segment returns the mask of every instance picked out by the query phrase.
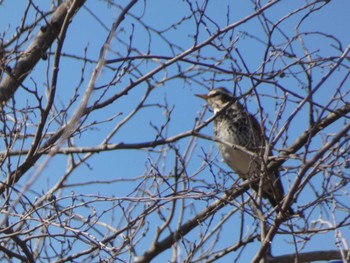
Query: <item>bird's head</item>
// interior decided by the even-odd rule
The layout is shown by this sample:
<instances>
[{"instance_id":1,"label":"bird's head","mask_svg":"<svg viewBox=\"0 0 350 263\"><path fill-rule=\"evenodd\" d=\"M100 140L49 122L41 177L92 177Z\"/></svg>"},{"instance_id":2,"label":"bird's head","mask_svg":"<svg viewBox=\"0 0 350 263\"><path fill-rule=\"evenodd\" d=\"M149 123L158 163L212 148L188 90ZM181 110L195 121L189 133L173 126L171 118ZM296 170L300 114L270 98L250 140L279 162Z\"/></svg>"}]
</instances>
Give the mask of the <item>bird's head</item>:
<instances>
[{"instance_id":1,"label":"bird's head","mask_svg":"<svg viewBox=\"0 0 350 263\"><path fill-rule=\"evenodd\" d=\"M205 100L206 100L210 107L213 109L214 113L215 113L221 110L228 102L232 101L235 97L226 89L221 87L212 90L207 94L196 94L196 96Z\"/></svg>"}]
</instances>

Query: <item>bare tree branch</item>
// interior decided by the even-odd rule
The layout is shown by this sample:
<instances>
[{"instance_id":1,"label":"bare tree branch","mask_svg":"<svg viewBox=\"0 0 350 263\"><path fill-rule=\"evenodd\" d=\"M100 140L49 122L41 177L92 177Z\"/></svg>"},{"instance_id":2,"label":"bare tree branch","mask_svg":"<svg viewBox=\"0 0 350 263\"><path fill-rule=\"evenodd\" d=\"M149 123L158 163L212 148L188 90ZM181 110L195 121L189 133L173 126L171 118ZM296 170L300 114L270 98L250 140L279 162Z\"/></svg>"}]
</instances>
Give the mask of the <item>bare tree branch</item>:
<instances>
[{"instance_id":1,"label":"bare tree branch","mask_svg":"<svg viewBox=\"0 0 350 263\"><path fill-rule=\"evenodd\" d=\"M305 262L320 261L324 261L342 259L341 255L338 251L334 250L331 250L327 251L319 251L307 252L301 253L297 255L293 254L289 255L277 256L273 258L269 258L266 263L286 263L295 262L295 258L297 258L298 262L302 263Z\"/></svg>"},{"instance_id":2,"label":"bare tree branch","mask_svg":"<svg viewBox=\"0 0 350 263\"><path fill-rule=\"evenodd\" d=\"M6 103L9 98L15 93L17 89L39 61L46 53L46 52L50 47L61 31L61 28L67 14L69 13L73 16L85 2L85 0L67 0L56 9L47 25L42 27L35 38L26 50L21 55L18 61L13 69L7 71L7 77L2 80L0 84L0 102L2 105ZM69 21L72 17L68 17Z\"/></svg>"}]
</instances>

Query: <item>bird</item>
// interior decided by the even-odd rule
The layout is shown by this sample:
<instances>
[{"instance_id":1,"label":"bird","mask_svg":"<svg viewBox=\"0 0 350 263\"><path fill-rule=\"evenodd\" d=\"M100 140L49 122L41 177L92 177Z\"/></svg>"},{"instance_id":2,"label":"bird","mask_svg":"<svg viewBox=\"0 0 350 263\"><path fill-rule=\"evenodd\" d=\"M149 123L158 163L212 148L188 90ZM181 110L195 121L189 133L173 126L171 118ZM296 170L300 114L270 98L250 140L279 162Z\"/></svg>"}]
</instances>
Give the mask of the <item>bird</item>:
<instances>
[{"instance_id":1,"label":"bird","mask_svg":"<svg viewBox=\"0 0 350 263\"><path fill-rule=\"evenodd\" d=\"M262 184L262 197L269 200L270 204L275 208L277 212L280 211L281 202L284 197L284 190L280 179L279 170L273 171L265 175L262 168L262 157L265 153L265 143L268 141L257 119L251 114L247 110L239 101L236 97L225 88L220 87L209 91L207 94L196 94L197 97L204 99L214 112L214 136L220 153L225 163L241 178L245 180L251 180L263 175L264 177ZM259 181L250 184L252 189L259 192ZM294 214L293 208L289 207L287 211L290 215ZM273 153L269 151L269 157Z\"/></svg>"}]
</instances>

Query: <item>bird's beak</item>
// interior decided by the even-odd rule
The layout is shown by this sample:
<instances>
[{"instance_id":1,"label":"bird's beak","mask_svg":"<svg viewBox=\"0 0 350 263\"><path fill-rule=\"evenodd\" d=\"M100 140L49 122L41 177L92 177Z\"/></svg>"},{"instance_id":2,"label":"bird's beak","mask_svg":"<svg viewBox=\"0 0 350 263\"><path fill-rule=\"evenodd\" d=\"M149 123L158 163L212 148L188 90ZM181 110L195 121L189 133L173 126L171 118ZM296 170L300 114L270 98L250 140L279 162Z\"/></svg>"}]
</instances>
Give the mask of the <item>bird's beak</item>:
<instances>
[{"instance_id":1,"label":"bird's beak","mask_svg":"<svg viewBox=\"0 0 350 263\"><path fill-rule=\"evenodd\" d=\"M207 100L208 98L209 97L205 94L196 94L194 95L202 99Z\"/></svg>"}]
</instances>

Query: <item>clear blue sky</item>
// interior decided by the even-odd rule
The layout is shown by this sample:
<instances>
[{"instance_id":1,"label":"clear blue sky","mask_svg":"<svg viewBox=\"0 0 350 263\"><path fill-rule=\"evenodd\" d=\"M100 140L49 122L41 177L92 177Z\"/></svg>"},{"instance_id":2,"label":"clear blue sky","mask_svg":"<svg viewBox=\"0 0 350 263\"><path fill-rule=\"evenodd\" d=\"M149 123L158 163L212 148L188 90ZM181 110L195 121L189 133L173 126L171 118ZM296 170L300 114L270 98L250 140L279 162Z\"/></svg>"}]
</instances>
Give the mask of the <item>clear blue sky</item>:
<instances>
[{"instance_id":1,"label":"clear blue sky","mask_svg":"<svg viewBox=\"0 0 350 263\"><path fill-rule=\"evenodd\" d=\"M126 151L122 150L99 154L89 160L90 167L81 166L70 179L70 184L93 180L112 180L118 178L131 178L143 175L145 167L149 167L148 157L155 156L147 151ZM185 83L179 77L160 85L151 97L149 103L163 102L165 96L168 104L174 107L169 128L169 136L192 129L196 118L205 103L192 95L208 91L197 82ZM106 30L94 20L87 10L81 9L69 29L63 52L82 56L87 47L87 57L97 60L101 47L107 36ZM349 12L350 2L346 0L331 1L331 3L300 28L305 31L319 31L336 36L341 40L345 48L350 42L349 26L350 22ZM90 116L90 120L97 120L101 121L118 113L124 113L114 121L100 125L100 130L93 130L76 139L80 146L93 146L99 144L114 126L119 121L130 112L139 101L146 87L143 83L130 93L128 97ZM147 2L146 11L143 15L144 1L140 1L132 10L133 14L142 16L142 21L158 30L166 28L189 13L187 5L183 1L156 0ZM128 143L154 140L155 132L149 124L162 124L165 118L161 109L150 108L141 112L113 138L112 143L124 142ZM238 28L234 35L242 39L237 46L252 71L257 70L261 63L263 46L250 36L263 37L263 33L258 21L254 20ZM221 0L210 2L207 13L220 27L224 27L228 16L231 24L252 12L251 2L245 0L237 1ZM66 104L80 80L83 63L67 58L62 58L58 88L59 100ZM5 0L0 8L0 30L8 29L5 41L13 33L22 16L25 1L17 0ZM66 156L52 158L36 185L38 193L49 189L64 172L66 168ZM117 33L117 37L127 41L133 25L135 25L133 45L146 55L148 48L149 36L136 20L128 17ZM76 193L95 194L99 193L106 196L124 196L130 193L136 184L130 182L96 187L82 187L71 190ZM185 22L176 29L169 32L170 41L175 41L185 51L192 46L194 27L192 22ZM86 5L109 29L119 13L101 1L87 1ZM198 140L194 156L188 167L188 174L194 173L202 164L203 153L214 149L214 155L218 154L213 142L202 140ZM322 55L338 54L330 45L333 41L315 36L304 37L310 52L317 49ZM266 13L273 20L277 20L296 8L300 1L283 1ZM26 80L26 85L33 85L31 77L42 91L46 81L46 63L42 60ZM334 238L328 234L326 239L321 236L307 246L306 251L317 249L335 249ZM157 35L152 34L150 54L170 56L170 50ZM300 114L291 127L289 143L293 141L308 125ZM214 87L218 85L232 89L233 83L231 78L217 84L207 80L213 75L206 73L194 79L205 82L205 86ZM332 78L317 95L317 102L326 103L332 95ZM113 59L126 54L125 47L115 40L111 46L108 58ZM271 120L274 120L275 108L272 98L265 96L262 100L264 110ZM283 23L283 28L292 35L301 14ZM273 254L293 253L293 246L284 244L279 247L273 246ZM249 245L249 250L245 251L242 259L249 260L260 244ZM247 107L253 113L257 112L256 100L253 96L247 100ZM103 85L114 73L106 69L97 83ZM227 240L239 233L233 228L237 222L232 221L232 232L225 232L221 240ZM126 79L111 89L111 94L122 89L130 79ZM197 179L213 180L207 168L199 175ZM93 65L87 65L84 85L88 83L89 74L93 69ZM153 69L156 64L142 65L141 70L145 73ZM244 93L250 86L249 81L243 79L240 84ZM22 97L20 90L17 95L17 102L24 105L28 98ZM221 54L209 48L203 51L216 58ZM297 85L286 78L280 80L285 86ZM202 130L203 134L212 135L212 125ZM173 164L169 159L164 170L168 173L171 169ZM180 143L180 150L184 151L188 141L187 138ZM275 92L268 87L260 93L270 95ZM177 68L173 66L167 71L170 76L176 73ZM196 229L186 238L198 239ZM205 40L209 35L203 32L199 35L199 41ZM293 109L290 105L282 119L286 119ZM198 208L204 208L207 203L197 201ZM208 24L209 31L215 32L215 24ZM170 250L162 256L165 260L170 258ZM295 51L300 57L303 51L296 46ZM163 77L163 72L155 76L159 82ZM102 92L94 92L92 99L97 98ZM219 212L220 215L232 209L228 207ZM282 244L287 237L277 237ZM303 193L298 201L304 204ZM227 166L218 162L221 167L228 170ZM217 262L228 262L227 257ZM184 63L183 70L191 65ZM301 92L300 87L295 87L296 92ZM106 209L103 203L98 209ZM337 74L333 83L338 83ZM283 184L288 187L287 179ZM248 230L254 226L245 226ZM350 234L344 237L350 240ZM161 262L160 257L154 262ZM227 16L227 5L230 9ZM127 1L119 1L124 5ZM230 66L223 63L224 68ZM207 111L206 118L211 115ZM181 50L175 50L176 55ZM145 251L148 245L145 241ZM342 124L333 128L338 129ZM200 182L196 186L200 188Z\"/></svg>"}]
</instances>

